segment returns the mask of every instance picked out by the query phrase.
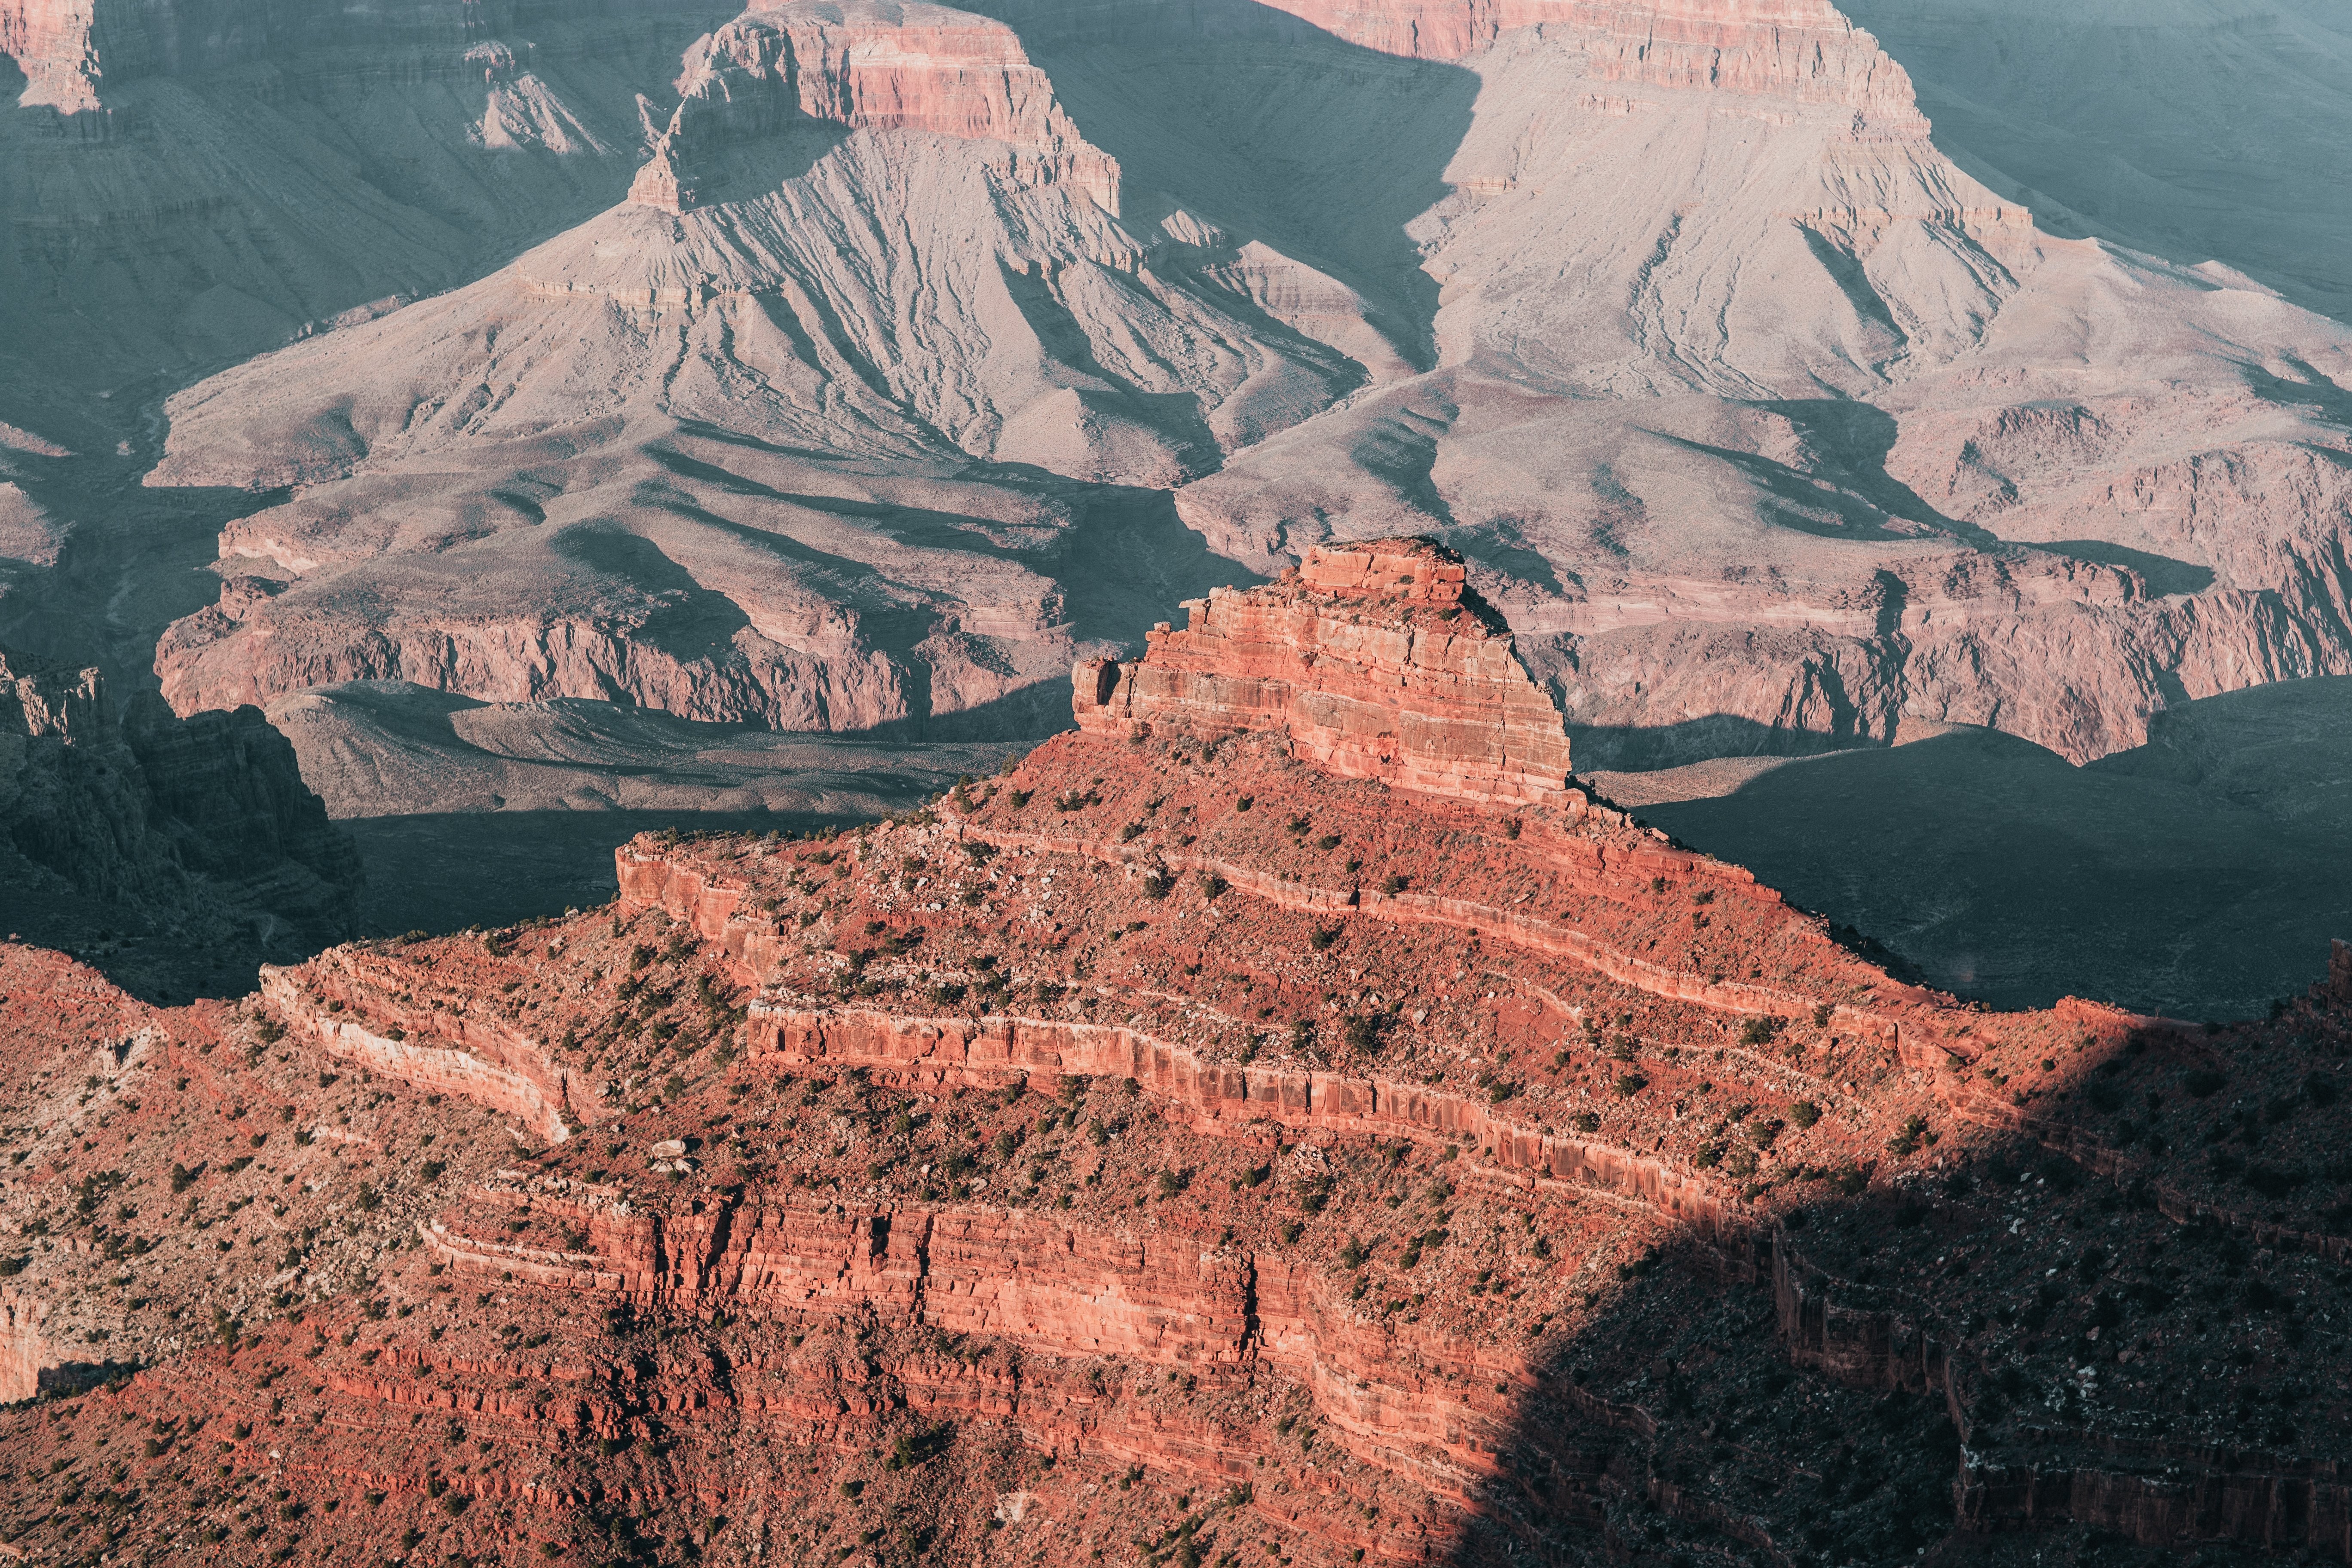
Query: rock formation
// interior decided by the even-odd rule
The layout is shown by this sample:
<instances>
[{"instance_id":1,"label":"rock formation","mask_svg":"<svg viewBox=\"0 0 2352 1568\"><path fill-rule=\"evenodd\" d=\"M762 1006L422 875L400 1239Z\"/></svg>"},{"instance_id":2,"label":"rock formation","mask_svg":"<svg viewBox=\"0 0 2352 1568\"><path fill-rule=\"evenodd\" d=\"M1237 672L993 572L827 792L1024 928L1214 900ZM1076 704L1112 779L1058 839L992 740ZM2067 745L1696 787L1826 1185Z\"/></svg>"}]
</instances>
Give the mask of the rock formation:
<instances>
[{"instance_id":1,"label":"rock formation","mask_svg":"<svg viewBox=\"0 0 2352 1568\"><path fill-rule=\"evenodd\" d=\"M1273 588L1212 594L1189 605L1193 624L1181 633L1155 628L1143 660L1127 665L1098 659L1079 664L1074 681L1075 715L1081 730L1110 734L1280 729L1290 737L1294 753L1343 776L1365 777L1454 797L1528 804L1559 800L1568 784L1569 743L1555 707L1517 662L1492 611L1468 590L1461 557L1431 541L1413 539L1310 549L1302 565Z\"/></svg>"},{"instance_id":2,"label":"rock formation","mask_svg":"<svg viewBox=\"0 0 2352 1568\"><path fill-rule=\"evenodd\" d=\"M165 635L156 662L179 711L384 679L494 701L595 699L783 729L967 728L1006 737L1050 728L1073 660L1129 656L1149 619L1071 610L1111 600L1119 574L1093 569L1147 487L1216 554L1197 576L1276 575L1319 541L1432 533L1457 551L1596 768L1648 768L1712 755L1885 742L1929 722L2001 728L2078 763L2142 744L2165 706L2267 681L2352 669L2342 571L2345 332L2236 275L2053 237L1937 151L1902 64L1831 5L1573 0L1095 5L997 0L991 16L902 4L761 5L711 28L646 100L633 197L459 289L247 363L175 395L157 487L301 488L223 531L222 575L258 580Z\"/></svg>"},{"instance_id":3,"label":"rock formation","mask_svg":"<svg viewBox=\"0 0 2352 1568\"><path fill-rule=\"evenodd\" d=\"M1202 553L1170 514L1117 487L1172 484L1328 401L1360 378L1339 353L1288 333L1248 299L1156 268L1116 216L1116 165L1080 140L1008 28L933 6L805 5L751 13L698 47L638 195L470 287L297 345L176 398L167 454L150 484L299 488L225 532L220 604L172 627L156 655L166 697L184 713L352 680L394 679L488 700L620 700L698 720L789 729L1039 734L1057 724L1071 659L1115 647L1102 606L1133 597L1097 537L1141 522ZM1192 563L1187 577L1230 580L1230 563Z\"/></svg>"},{"instance_id":4,"label":"rock formation","mask_svg":"<svg viewBox=\"0 0 2352 1568\"><path fill-rule=\"evenodd\" d=\"M118 711L95 669L72 670L0 652L0 815L10 887L1 919L44 940L85 945L119 932L138 950L121 965L148 987L183 990L228 980L202 967L215 960L229 967L250 953L299 952L351 934L361 870L348 837L330 824L320 801L302 784L291 746L252 708L175 719L153 695L142 693Z\"/></svg>"},{"instance_id":5,"label":"rock formation","mask_svg":"<svg viewBox=\"0 0 2352 1568\"><path fill-rule=\"evenodd\" d=\"M1049 184L1078 191L1116 216L1118 208L1117 164L1084 140L1055 100L1051 81L1031 63L1012 29L972 13L904 0L791 0L785 4L754 6L689 49L677 88L682 99L650 170L674 156L782 130L797 115L855 129L917 132L1001 145L992 171L1016 184Z\"/></svg>"},{"instance_id":6,"label":"rock formation","mask_svg":"<svg viewBox=\"0 0 2352 1568\"><path fill-rule=\"evenodd\" d=\"M2087 1003L1996 1015L1891 980L1742 871L1677 847L1570 787L1528 800L1386 783L1320 763L1288 731L1199 705L1177 722L1067 734L923 809L846 833L643 837L622 851L613 907L499 930L355 944L270 974L257 998L156 1012L51 953L0 948L0 1096L23 1156L0 1172L1 1367L44 1399L5 1410L7 1544L28 1558L76 1549L96 1529L118 1556L241 1538L281 1563L394 1557L1033 1562L1046 1557L1478 1564L1528 1561L2097 1560L2117 1549L2352 1561L2352 1500L2336 1458L2352 1434L2333 1307L2352 1247L2343 1084L2352 1016L2334 983L2256 1024L2194 1029ZM1365 637L1415 636L1441 605L1475 606L1442 551L1395 541L1318 555L1264 600L1318 642L1343 603ZM1274 639L1158 638L1145 659L1238 680Z\"/></svg>"}]
</instances>

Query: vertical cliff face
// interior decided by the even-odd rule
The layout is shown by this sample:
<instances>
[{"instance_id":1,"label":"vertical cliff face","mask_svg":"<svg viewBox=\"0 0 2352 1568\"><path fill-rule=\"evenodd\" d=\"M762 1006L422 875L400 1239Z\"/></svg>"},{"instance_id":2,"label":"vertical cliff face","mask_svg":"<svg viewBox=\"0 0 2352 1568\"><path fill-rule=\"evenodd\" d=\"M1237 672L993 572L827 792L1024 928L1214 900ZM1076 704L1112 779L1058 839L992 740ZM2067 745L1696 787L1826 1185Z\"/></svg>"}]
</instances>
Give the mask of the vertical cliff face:
<instances>
[{"instance_id":1,"label":"vertical cliff face","mask_svg":"<svg viewBox=\"0 0 2352 1568\"><path fill-rule=\"evenodd\" d=\"M1787 96L1801 102L1849 106L1879 128L1926 132L1906 72L1827 0L1268 0L1269 4L1351 42L1386 53L1433 59L1457 59L1487 47L1510 29L1544 26L1575 37L1589 52L1591 73L1600 79L1660 87Z\"/></svg>"},{"instance_id":2,"label":"vertical cliff face","mask_svg":"<svg viewBox=\"0 0 2352 1568\"><path fill-rule=\"evenodd\" d=\"M895 0L799 0L751 9L690 49L677 84L682 100L631 199L675 212L692 200L672 165L724 140L780 131L796 115L855 129L913 131L1003 144L1005 156L998 172L1016 184L1055 184L1070 188L1116 214L1118 168L1109 156L1087 143L1064 112L1045 73L1031 63L1013 31L1000 22L943 6Z\"/></svg>"},{"instance_id":3,"label":"vertical cliff face","mask_svg":"<svg viewBox=\"0 0 2352 1568\"><path fill-rule=\"evenodd\" d=\"M1296 754L1342 776L1373 778L1406 788L1473 800L1527 803L1565 799L1570 749L1558 710L1518 663L1498 619L1467 586L1460 556L1425 539L1397 539L1310 549L1304 564L1268 588L1213 593L1187 605L1193 618L1186 630L1156 627L1139 663L1087 660L1075 672L1074 715L1092 733L1286 730Z\"/></svg>"},{"instance_id":4,"label":"vertical cliff face","mask_svg":"<svg viewBox=\"0 0 2352 1568\"><path fill-rule=\"evenodd\" d=\"M40 1331L39 1302L11 1289L0 1288L0 1405L35 1398L39 1391L39 1374L47 1351Z\"/></svg>"}]
</instances>

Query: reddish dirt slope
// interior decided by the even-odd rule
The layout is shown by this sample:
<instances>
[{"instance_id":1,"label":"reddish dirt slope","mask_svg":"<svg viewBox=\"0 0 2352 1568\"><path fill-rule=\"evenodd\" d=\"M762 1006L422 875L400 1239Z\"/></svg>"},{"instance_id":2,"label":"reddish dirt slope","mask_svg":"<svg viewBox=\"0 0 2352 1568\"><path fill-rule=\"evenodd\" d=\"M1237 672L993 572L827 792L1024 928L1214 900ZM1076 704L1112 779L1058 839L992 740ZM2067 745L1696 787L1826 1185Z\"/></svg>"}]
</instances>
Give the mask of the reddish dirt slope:
<instances>
[{"instance_id":1,"label":"reddish dirt slope","mask_svg":"<svg viewBox=\"0 0 2352 1568\"><path fill-rule=\"evenodd\" d=\"M1573 789L1525 806L1450 800L1302 763L1285 731L1153 724L1066 737L913 816L822 838L640 839L622 852L615 906L520 928L347 947L278 973L243 1007L155 1014L48 954L7 951L7 1373L38 1397L1 1413L5 1548L36 1561L1037 1563L2036 1562L2347 1556L2346 1051L2352 967L2266 1022L2199 1031L2083 1004L1999 1016L1894 983L1741 871L1680 850Z\"/></svg>"}]
</instances>

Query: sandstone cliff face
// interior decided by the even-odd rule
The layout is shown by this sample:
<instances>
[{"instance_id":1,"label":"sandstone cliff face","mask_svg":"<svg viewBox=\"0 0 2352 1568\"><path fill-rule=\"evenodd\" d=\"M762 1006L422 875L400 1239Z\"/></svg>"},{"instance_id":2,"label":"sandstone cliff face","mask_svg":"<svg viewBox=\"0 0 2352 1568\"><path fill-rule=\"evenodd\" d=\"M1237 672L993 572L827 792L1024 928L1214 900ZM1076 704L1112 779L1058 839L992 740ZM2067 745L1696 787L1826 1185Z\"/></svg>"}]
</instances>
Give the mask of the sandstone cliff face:
<instances>
[{"instance_id":1,"label":"sandstone cliff face","mask_svg":"<svg viewBox=\"0 0 2352 1568\"><path fill-rule=\"evenodd\" d=\"M40 1391L39 1371L50 1354L40 1335L39 1303L12 1289L0 1288L0 1402L13 1403L35 1398Z\"/></svg>"},{"instance_id":2,"label":"sandstone cliff face","mask_svg":"<svg viewBox=\"0 0 2352 1568\"><path fill-rule=\"evenodd\" d=\"M1271 0L1276 6L1350 42L1389 54L1452 61L1492 46L1507 31L1536 26L1557 28L1578 37L1591 52L1592 73L1600 79L1659 87L1771 96L1849 108L1877 134L1926 134L1908 75L1828 0Z\"/></svg>"},{"instance_id":3,"label":"sandstone cliff face","mask_svg":"<svg viewBox=\"0 0 2352 1568\"><path fill-rule=\"evenodd\" d=\"M454 1093L514 1119L538 1138L559 1142L595 1112L596 1084L583 1078L575 1103L573 1074L554 1063L550 1046L460 1000L415 1004L409 990L420 978L400 967L368 963L355 956L299 972L265 968L259 994L314 1037L316 1048L425 1093Z\"/></svg>"},{"instance_id":4,"label":"sandstone cliff face","mask_svg":"<svg viewBox=\"0 0 2352 1568\"><path fill-rule=\"evenodd\" d=\"M1142 661L1125 665L1098 660L1080 665L1074 679L1074 710L1081 729L1106 734L1275 729L1287 732L1296 754L1342 776L1366 777L1446 796L1508 803L1558 802L1566 798L1570 747L1554 706L1516 661L1509 637L1494 630L1492 612L1467 591L1460 556L1427 540L1390 540L1349 548L1311 548L1298 571L1273 588L1221 592L1190 604L1193 623L1183 632L1154 629Z\"/></svg>"}]
</instances>

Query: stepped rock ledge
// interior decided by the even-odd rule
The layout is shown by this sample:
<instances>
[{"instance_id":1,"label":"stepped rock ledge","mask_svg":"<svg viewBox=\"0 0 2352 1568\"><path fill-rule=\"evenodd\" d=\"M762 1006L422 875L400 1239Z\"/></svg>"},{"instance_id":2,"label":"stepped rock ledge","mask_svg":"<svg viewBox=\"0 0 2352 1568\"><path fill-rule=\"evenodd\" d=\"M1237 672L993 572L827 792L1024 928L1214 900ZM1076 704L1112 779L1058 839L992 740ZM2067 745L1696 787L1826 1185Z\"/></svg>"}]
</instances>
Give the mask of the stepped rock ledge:
<instances>
[{"instance_id":1,"label":"stepped rock ledge","mask_svg":"<svg viewBox=\"0 0 2352 1568\"><path fill-rule=\"evenodd\" d=\"M1500 618L1467 586L1462 557L1431 540L1409 538L1310 549L1304 563L1267 588L1218 591L1185 604L1192 617L1187 630L1154 627L1142 661L1081 660L1074 674L1074 712L1080 728L1093 733L1142 733L1153 730L1288 730L1296 754L1341 776L1369 778L1427 793L1499 803L1560 802L1567 796L1570 746L1559 710L1517 661Z\"/></svg>"}]
</instances>

